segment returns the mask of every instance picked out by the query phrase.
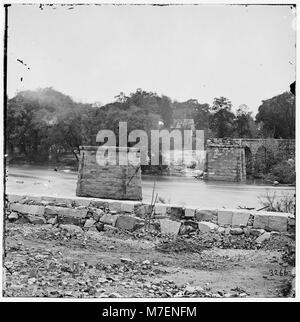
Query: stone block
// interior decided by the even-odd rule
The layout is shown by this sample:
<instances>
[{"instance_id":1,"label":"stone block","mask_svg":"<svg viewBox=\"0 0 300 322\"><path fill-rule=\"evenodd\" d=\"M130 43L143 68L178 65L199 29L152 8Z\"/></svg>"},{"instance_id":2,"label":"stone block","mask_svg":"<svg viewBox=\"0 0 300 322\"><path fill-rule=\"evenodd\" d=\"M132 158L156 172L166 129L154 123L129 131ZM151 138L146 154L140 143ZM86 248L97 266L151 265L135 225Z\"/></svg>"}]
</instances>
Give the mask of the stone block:
<instances>
[{"instance_id":1,"label":"stone block","mask_svg":"<svg viewBox=\"0 0 300 322\"><path fill-rule=\"evenodd\" d=\"M35 225L40 224L46 224L46 219L43 217L32 215L28 215L26 216L28 220L30 223Z\"/></svg>"},{"instance_id":2,"label":"stone block","mask_svg":"<svg viewBox=\"0 0 300 322\"><path fill-rule=\"evenodd\" d=\"M242 228L236 227L235 228L231 228L230 230L230 234L235 235L241 235L245 232L244 231Z\"/></svg>"},{"instance_id":3,"label":"stone block","mask_svg":"<svg viewBox=\"0 0 300 322\"><path fill-rule=\"evenodd\" d=\"M54 217L47 220L48 225L49 224L55 225L57 222L57 217Z\"/></svg>"},{"instance_id":4,"label":"stone block","mask_svg":"<svg viewBox=\"0 0 300 322\"><path fill-rule=\"evenodd\" d=\"M45 208L45 216L47 219L52 218L57 216L58 218L58 222L64 224L71 224L80 225L82 224L82 220L86 217L88 209L75 209L62 207L50 206L49 206Z\"/></svg>"},{"instance_id":5,"label":"stone block","mask_svg":"<svg viewBox=\"0 0 300 322\"><path fill-rule=\"evenodd\" d=\"M160 224L161 233L164 234L172 234L177 235L179 232L181 226L181 222L171 220L166 218L167 219L161 219L159 220Z\"/></svg>"},{"instance_id":6,"label":"stone block","mask_svg":"<svg viewBox=\"0 0 300 322\"><path fill-rule=\"evenodd\" d=\"M217 218L217 210L203 209L196 209L195 216L198 221L212 221Z\"/></svg>"},{"instance_id":7,"label":"stone block","mask_svg":"<svg viewBox=\"0 0 300 322\"><path fill-rule=\"evenodd\" d=\"M105 214L98 220L104 224L112 225L115 226L115 224L118 218L118 215L106 214Z\"/></svg>"},{"instance_id":8,"label":"stone block","mask_svg":"<svg viewBox=\"0 0 300 322\"><path fill-rule=\"evenodd\" d=\"M10 203L15 203L20 201L25 198L23 195L15 195L9 194L8 193L7 198Z\"/></svg>"},{"instance_id":9,"label":"stone block","mask_svg":"<svg viewBox=\"0 0 300 322\"><path fill-rule=\"evenodd\" d=\"M270 238L271 237L271 233L267 232L264 233L260 236L256 238L255 242L257 243L261 243L266 240Z\"/></svg>"},{"instance_id":10,"label":"stone block","mask_svg":"<svg viewBox=\"0 0 300 322\"><path fill-rule=\"evenodd\" d=\"M56 203L59 204L66 204L67 206L71 206L74 202L75 201L71 198L66 198L56 197L55 200L56 198Z\"/></svg>"},{"instance_id":11,"label":"stone block","mask_svg":"<svg viewBox=\"0 0 300 322\"><path fill-rule=\"evenodd\" d=\"M9 207L10 209L11 210L19 213L40 216L43 216L45 211L45 207L44 206L30 205L16 203L12 203Z\"/></svg>"},{"instance_id":12,"label":"stone block","mask_svg":"<svg viewBox=\"0 0 300 322\"><path fill-rule=\"evenodd\" d=\"M195 216L195 209L191 208L185 208L184 213L185 217L190 218L194 218Z\"/></svg>"},{"instance_id":13,"label":"stone block","mask_svg":"<svg viewBox=\"0 0 300 322\"><path fill-rule=\"evenodd\" d=\"M135 215L139 217L144 218L151 212L151 206L148 204L138 204L134 206L134 211Z\"/></svg>"},{"instance_id":14,"label":"stone block","mask_svg":"<svg viewBox=\"0 0 300 322\"><path fill-rule=\"evenodd\" d=\"M264 228L268 227L269 221L269 219L267 215L263 214L259 215L260 214L256 214L254 217L253 228L266 229Z\"/></svg>"},{"instance_id":15,"label":"stone block","mask_svg":"<svg viewBox=\"0 0 300 322\"><path fill-rule=\"evenodd\" d=\"M142 227L144 224L144 220L140 218L128 215L119 215L117 219L115 225L117 228L125 230L133 231L137 229Z\"/></svg>"},{"instance_id":16,"label":"stone block","mask_svg":"<svg viewBox=\"0 0 300 322\"><path fill-rule=\"evenodd\" d=\"M28 197L25 196L25 197L17 203L22 204L28 204L30 202L30 198L29 200Z\"/></svg>"},{"instance_id":17,"label":"stone block","mask_svg":"<svg viewBox=\"0 0 300 322\"><path fill-rule=\"evenodd\" d=\"M83 198L76 198L74 201L74 204L75 202L76 206L80 206L89 207L92 200L93 199Z\"/></svg>"},{"instance_id":18,"label":"stone block","mask_svg":"<svg viewBox=\"0 0 300 322\"><path fill-rule=\"evenodd\" d=\"M258 229L252 228L254 229L250 229L250 234L254 236L258 237L264 233L266 231L263 229Z\"/></svg>"},{"instance_id":19,"label":"stone block","mask_svg":"<svg viewBox=\"0 0 300 322\"><path fill-rule=\"evenodd\" d=\"M55 205L56 199L57 198L50 196L42 196L42 200L50 203L54 203Z\"/></svg>"},{"instance_id":20,"label":"stone block","mask_svg":"<svg viewBox=\"0 0 300 322\"><path fill-rule=\"evenodd\" d=\"M168 206L167 206L163 204L156 204L155 207L155 211L154 209L155 215L163 216L166 216L168 211Z\"/></svg>"},{"instance_id":21,"label":"stone block","mask_svg":"<svg viewBox=\"0 0 300 322\"><path fill-rule=\"evenodd\" d=\"M287 231L287 226L288 218L285 216L269 216L268 226L272 231L285 232Z\"/></svg>"},{"instance_id":22,"label":"stone block","mask_svg":"<svg viewBox=\"0 0 300 322\"><path fill-rule=\"evenodd\" d=\"M209 232L215 230L219 229L218 228L218 225L215 224L210 222L202 221L204 222L199 222L198 225L199 231L203 233Z\"/></svg>"},{"instance_id":23,"label":"stone block","mask_svg":"<svg viewBox=\"0 0 300 322\"><path fill-rule=\"evenodd\" d=\"M90 218L86 220L84 226L84 228L89 228L93 226L96 222L94 219Z\"/></svg>"},{"instance_id":24,"label":"stone block","mask_svg":"<svg viewBox=\"0 0 300 322\"><path fill-rule=\"evenodd\" d=\"M56 218L58 216L58 212L57 207L53 206L46 206L45 209L45 213L44 211L45 218L49 219L50 218Z\"/></svg>"},{"instance_id":25,"label":"stone block","mask_svg":"<svg viewBox=\"0 0 300 322\"><path fill-rule=\"evenodd\" d=\"M42 198L42 196L27 196L29 195L25 196L25 197L28 201L28 204L41 204Z\"/></svg>"},{"instance_id":26,"label":"stone block","mask_svg":"<svg viewBox=\"0 0 300 322\"><path fill-rule=\"evenodd\" d=\"M121 211L121 207L122 203L121 202L109 201L108 203L108 207L110 211L122 212Z\"/></svg>"},{"instance_id":27,"label":"stone block","mask_svg":"<svg viewBox=\"0 0 300 322\"><path fill-rule=\"evenodd\" d=\"M225 233L225 229L227 228L222 227L218 227L217 232L222 234Z\"/></svg>"},{"instance_id":28,"label":"stone block","mask_svg":"<svg viewBox=\"0 0 300 322\"><path fill-rule=\"evenodd\" d=\"M92 217L97 223L104 214L104 211L101 209L94 208L92 212Z\"/></svg>"},{"instance_id":29,"label":"stone block","mask_svg":"<svg viewBox=\"0 0 300 322\"><path fill-rule=\"evenodd\" d=\"M45 215L49 215L53 214L60 215L70 215L79 216L84 218L87 214L88 209L82 208L77 209L62 207L52 206L48 206L46 207L45 208Z\"/></svg>"},{"instance_id":30,"label":"stone block","mask_svg":"<svg viewBox=\"0 0 300 322\"><path fill-rule=\"evenodd\" d=\"M9 221L13 221L12 222L18 219L19 217L18 213L16 212L11 212L8 217Z\"/></svg>"},{"instance_id":31,"label":"stone block","mask_svg":"<svg viewBox=\"0 0 300 322\"><path fill-rule=\"evenodd\" d=\"M291 215L289 213L271 212L264 211L264 212L255 213L253 227L256 228L260 228L269 231L287 232L288 219Z\"/></svg>"},{"instance_id":32,"label":"stone block","mask_svg":"<svg viewBox=\"0 0 300 322\"><path fill-rule=\"evenodd\" d=\"M171 206L170 211L170 218L173 219L174 219L178 220L183 219L184 215L184 209L182 207L178 206Z\"/></svg>"},{"instance_id":33,"label":"stone block","mask_svg":"<svg viewBox=\"0 0 300 322\"><path fill-rule=\"evenodd\" d=\"M103 229L103 230L110 231L117 231L118 229L119 228L110 225L104 224ZM98 229L98 231L102 231L100 230Z\"/></svg>"},{"instance_id":34,"label":"stone block","mask_svg":"<svg viewBox=\"0 0 300 322\"><path fill-rule=\"evenodd\" d=\"M70 198L53 197L49 196L45 196L41 197L42 200L52 202L56 205L66 205L63 207L71 207L71 206L74 202L74 200Z\"/></svg>"},{"instance_id":35,"label":"stone block","mask_svg":"<svg viewBox=\"0 0 300 322\"><path fill-rule=\"evenodd\" d=\"M79 226L71 224L61 224L59 227L63 230L69 233L70 234L78 234L83 233L83 231Z\"/></svg>"},{"instance_id":36,"label":"stone block","mask_svg":"<svg viewBox=\"0 0 300 322\"><path fill-rule=\"evenodd\" d=\"M229 210L221 209L223 210L218 210L218 224L222 226L231 225L232 225L232 223L233 211Z\"/></svg>"},{"instance_id":37,"label":"stone block","mask_svg":"<svg viewBox=\"0 0 300 322\"><path fill-rule=\"evenodd\" d=\"M101 208L107 208L108 206L108 202L105 200L93 200L91 201L89 206L92 207L99 208L103 207Z\"/></svg>"},{"instance_id":38,"label":"stone block","mask_svg":"<svg viewBox=\"0 0 300 322\"><path fill-rule=\"evenodd\" d=\"M134 203L127 202L123 202L121 205L121 212L129 213L133 213L134 211Z\"/></svg>"},{"instance_id":39,"label":"stone block","mask_svg":"<svg viewBox=\"0 0 300 322\"><path fill-rule=\"evenodd\" d=\"M232 221L232 226L237 227L243 226L246 227L249 219L250 217L250 212L233 212Z\"/></svg>"}]
</instances>

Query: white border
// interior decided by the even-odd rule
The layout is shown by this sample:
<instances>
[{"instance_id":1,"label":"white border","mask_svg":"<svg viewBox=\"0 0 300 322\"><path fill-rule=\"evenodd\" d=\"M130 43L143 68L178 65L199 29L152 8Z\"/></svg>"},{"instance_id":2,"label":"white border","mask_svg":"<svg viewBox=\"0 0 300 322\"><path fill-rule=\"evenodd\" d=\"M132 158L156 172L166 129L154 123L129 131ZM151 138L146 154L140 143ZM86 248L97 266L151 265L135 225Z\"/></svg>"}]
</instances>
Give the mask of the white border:
<instances>
[{"instance_id":1,"label":"white border","mask_svg":"<svg viewBox=\"0 0 300 322\"><path fill-rule=\"evenodd\" d=\"M0 47L2 60L1 64L2 74L0 82L2 90L0 101L2 107L0 115L0 125L1 133L3 133L3 48L4 26L4 9L3 5L6 3L17 4L45 4L49 3L62 4L102 4L106 5L117 4L142 4L146 5L157 4L186 5L190 4L209 5L222 5L226 4L241 5L265 5L270 4L274 5L287 4L292 4L298 2L295 0L291 1L283 0L262 0L264 1L250 0L246 1L226 0L221 1L213 0L201 2L197 1L180 0L156 1L137 0L133 1L123 0L125 1L111 0L100 1L95 0L83 1L66 0L62 1L52 0L48 1L42 0L34 0L28 1L16 0L14 1L2 1L0 18L1 32L1 43ZM133 298L109 299L109 303L126 301L131 302L160 302L175 303L179 301L188 303L207 302L295 302L300 302L299 270L300 264L300 258L296 255L296 283L296 298L230 298L226 299L220 298L170 298L160 299L162 298ZM101 302L108 303L108 299L76 299L36 298L7 298L2 296L2 270L0 279L1 285L1 290L0 301L7 302L71 302ZM1 216L0 234L1 242L3 235L3 228L2 223L3 217L3 195L4 189L1 181L0 188L0 218ZM1 179L2 181L4 173L3 164L3 142L4 136L1 134L0 143L0 150L1 164L0 169ZM296 62L296 93L300 95L298 78L299 72L299 67ZM296 96L296 125L300 124L300 114L297 112L299 107L298 101ZM299 151L300 143L298 140L299 134L298 126L296 126L296 152ZM299 20L297 11L297 24L296 41L299 45ZM297 183L299 178L299 166L300 162L297 157L296 162L296 171ZM299 237L296 233L296 249L299 250ZM299 231L300 222L296 222L296 231ZM2 243L1 246L1 256L0 263L2 269ZM300 205L298 194L296 198L297 205ZM297 45L296 61L298 57L298 47ZM299 214L298 207L296 216Z\"/></svg>"}]
</instances>

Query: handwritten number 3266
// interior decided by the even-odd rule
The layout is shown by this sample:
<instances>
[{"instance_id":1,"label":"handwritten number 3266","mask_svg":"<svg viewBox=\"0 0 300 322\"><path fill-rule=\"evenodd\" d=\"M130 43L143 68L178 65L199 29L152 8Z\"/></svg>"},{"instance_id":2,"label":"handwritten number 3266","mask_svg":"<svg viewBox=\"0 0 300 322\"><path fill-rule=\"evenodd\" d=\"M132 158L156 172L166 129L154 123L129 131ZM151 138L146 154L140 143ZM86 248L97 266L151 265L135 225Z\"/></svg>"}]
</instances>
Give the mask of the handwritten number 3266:
<instances>
[{"instance_id":1,"label":"handwritten number 3266","mask_svg":"<svg viewBox=\"0 0 300 322\"><path fill-rule=\"evenodd\" d=\"M287 276L288 274L287 270L285 269L287 268L282 269L282 267L280 270L274 269L270 269L269 271L271 276Z\"/></svg>"}]
</instances>

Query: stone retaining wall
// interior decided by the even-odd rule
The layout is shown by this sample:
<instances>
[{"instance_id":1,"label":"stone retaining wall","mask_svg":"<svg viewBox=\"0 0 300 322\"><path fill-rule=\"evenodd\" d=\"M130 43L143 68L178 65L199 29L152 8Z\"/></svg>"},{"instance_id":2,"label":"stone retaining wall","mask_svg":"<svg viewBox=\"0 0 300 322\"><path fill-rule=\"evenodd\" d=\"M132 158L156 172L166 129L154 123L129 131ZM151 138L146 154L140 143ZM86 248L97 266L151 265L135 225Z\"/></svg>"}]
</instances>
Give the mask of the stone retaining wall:
<instances>
[{"instance_id":1,"label":"stone retaining wall","mask_svg":"<svg viewBox=\"0 0 300 322\"><path fill-rule=\"evenodd\" d=\"M145 203L132 201L119 201L107 199L86 198L82 197L70 198L63 198L44 196L7 195L7 216L10 221L14 221L29 222L33 224L42 224L46 223L57 224L70 224L82 226L93 226L98 222L115 227L132 231L144 224L144 220L151 209L149 203ZM199 230L205 232L207 231L224 229L233 234L246 234L251 232L259 235L265 232L280 232L285 233L295 229L295 216L289 213L279 213L263 211L257 211L233 209L201 208L184 208L180 206L172 204L155 204L153 219L157 220L160 224L161 233L172 233L176 234L188 226L195 227L196 224Z\"/></svg>"}]
</instances>

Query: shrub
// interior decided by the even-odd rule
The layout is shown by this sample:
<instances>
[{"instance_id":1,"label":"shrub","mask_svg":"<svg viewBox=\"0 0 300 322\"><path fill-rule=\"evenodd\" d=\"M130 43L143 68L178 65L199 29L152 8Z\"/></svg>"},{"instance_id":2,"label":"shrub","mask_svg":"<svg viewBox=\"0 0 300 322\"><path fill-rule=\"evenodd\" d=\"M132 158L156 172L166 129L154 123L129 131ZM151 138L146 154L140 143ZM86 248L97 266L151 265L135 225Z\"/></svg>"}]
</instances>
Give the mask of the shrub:
<instances>
[{"instance_id":1,"label":"shrub","mask_svg":"<svg viewBox=\"0 0 300 322\"><path fill-rule=\"evenodd\" d=\"M273 194L269 194L269 192L264 196L262 196L258 197L259 200L263 207L266 207L265 211L282 212L286 212L290 213L295 214L295 210L296 202L295 195L283 195L279 197L277 196L275 191Z\"/></svg>"},{"instance_id":2,"label":"shrub","mask_svg":"<svg viewBox=\"0 0 300 322\"><path fill-rule=\"evenodd\" d=\"M291 184L295 183L296 180L295 165L294 161L282 161L274 165L271 169L271 175L273 179L278 181L280 183Z\"/></svg>"}]
</instances>

